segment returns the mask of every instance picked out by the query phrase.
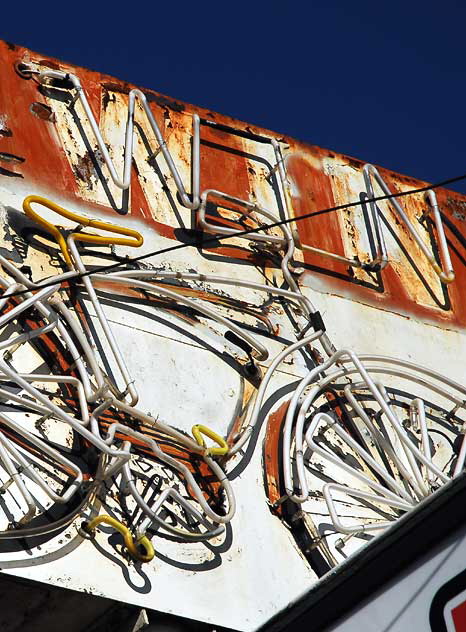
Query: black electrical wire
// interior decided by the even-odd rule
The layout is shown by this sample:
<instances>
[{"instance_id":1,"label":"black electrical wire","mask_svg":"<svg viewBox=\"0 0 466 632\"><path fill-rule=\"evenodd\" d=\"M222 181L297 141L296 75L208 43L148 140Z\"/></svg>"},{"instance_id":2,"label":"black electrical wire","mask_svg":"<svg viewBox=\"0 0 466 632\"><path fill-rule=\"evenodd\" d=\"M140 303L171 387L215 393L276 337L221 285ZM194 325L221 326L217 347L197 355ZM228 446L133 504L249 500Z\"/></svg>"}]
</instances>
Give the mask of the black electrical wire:
<instances>
[{"instance_id":1,"label":"black electrical wire","mask_svg":"<svg viewBox=\"0 0 466 632\"><path fill-rule=\"evenodd\" d=\"M190 247L197 247L214 246L219 242L232 238L245 236L249 234L267 230L332 212L350 208L361 205L360 200L314 211L295 217L268 224L262 224L257 227L225 235L215 235L211 237L198 239L193 243L182 243L134 257L110 265L100 266L82 273L77 273L60 282L75 282L84 277L99 273L117 269L123 266L130 265L149 258ZM449 185L466 179L466 173L443 181L415 189L411 189L406 191L388 194L368 199L369 202L378 202L424 192ZM8 297L20 296L30 292L31 289L19 291L9 294ZM58 282L51 279L48 283L41 283L40 289L54 285ZM122 268L126 270L131 268Z\"/></svg>"}]
</instances>

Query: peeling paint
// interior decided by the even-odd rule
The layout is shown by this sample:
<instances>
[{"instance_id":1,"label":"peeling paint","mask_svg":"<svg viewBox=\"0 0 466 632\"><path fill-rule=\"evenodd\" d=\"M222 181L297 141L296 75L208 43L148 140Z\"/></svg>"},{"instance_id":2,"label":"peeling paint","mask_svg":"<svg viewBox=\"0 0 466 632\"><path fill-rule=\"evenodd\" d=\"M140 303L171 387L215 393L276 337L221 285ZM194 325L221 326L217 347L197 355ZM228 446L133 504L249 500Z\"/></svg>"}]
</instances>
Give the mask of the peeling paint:
<instances>
[{"instance_id":1,"label":"peeling paint","mask_svg":"<svg viewBox=\"0 0 466 632\"><path fill-rule=\"evenodd\" d=\"M284 350L311 333L321 317L332 345L416 362L461 382L466 313L463 295L466 239L463 234L466 197L442 189L437 192L457 280L447 288L441 284L389 203L379 204L390 263L383 271L368 270L295 247L287 269L284 242L265 243L237 237L203 247L197 211L182 205L173 175L137 102L130 186L124 192L113 183L80 102L74 101L70 79L40 86L17 73L21 61L78 75L118 174L122 172L130 84L0 43L0 57L5 70L0 99L0 255L4 257L0 277L5 284L51 278L69 269L49 227L60 228L64 237L81 234L108 235L98 224L82 225L47 208L35 207L48 226L25 216L21 208L26 194L42 195L78 215L142 233L145 245L138 252L129 245L78 241L71 265L80 260L93 284L66 282L44 302L66 330L41 333L49 319L34 305L12 318L23 298L8 299L2 307L2 340L27 333L26 340L0 351L2 367L33 375L45 373L75 378L90 391L82 394L76 382L37 382L35 391L25 391L16 375L0 381L2 405L24 431L24 436L0 419L0 433L32 462L31 468L57 493L62 493L73 479L73 469L41 451L43 445L57 446L63 455L72 454L82 469L82 494L96 485L96 495L77 513L70 525L44 538L27 553L19 545L1 557L0 566L8 572L81 590L89 590L144 607L154 607L154 585L158 592L157 609L235 629L252 630L318 580L317 551L331 568L367 542L359 532L340 545L341 533L327 533L331 518L322 484L331 480L347 487L334 493L341 520L367 525L400 515L376 499L370 508L346 492L356 472L377 483L373 470L347 438L356 438L370 456L380 459L380 445L363 434L368 428L343 397L347 376L333 383L303 420L305 433L317 409L333 415L334 424L317 428L315 440L354 472L341 476L341 467L324 456L297 449L296 418L292 423L289 455L283 453L288 406L298 382L332 353L321 338L283 358L264 391L260 390L271 364ZM211 195L205 217L218 228L255 229L263 222L261 207L278 218L288 218L301 243L367 264L372 259L373 239L367 217L361 161L291 139L145 90L151 109L189 196L192 192L193 114L200 114L200 193L211 188L241 200L231 204ZM206 545L163 533L163 525L146 527L158 555L141 570L108 525L96 530L94 539L84 537L79 525L93 513L109 513L135 532L146 514L120 473L101 482L97 470L113 461L102 459L94 437L105 436L117 423L111 449L130 445L130 472L138 492L150 505L166 490L175 490L186 502L164 501L157 516L167 525L196 532L208 529L186 505L206 517L210 509L223 517L231 502L220 481L231 483L238 512ZM458 435L462 401L449 409L422 384L418 395L426 402L433 462L450 474L453 442ZM0 530L37 523L0 457ZM409 405L417 387L388 372L383 381L415 448L421 440L418 430L409 426ZM421 196L407 196L402 203L426 246L436 252L437 237ZM99 265L114 264L153 275L149 287L90 275ZM226 452L211 460L191 437L192 425L206 425L227 444ZM293 475L302 452L310 493L301 505L291 497L300 491L295 477L291 490L286 488L284 464L289 456ZM72 506L60 506L36 483L32 490L41 504L38 521ZM424 183L381 169L392 191L406 191ZM91 296L93 288L129 374L126 378ZM381 413L364 388L354 388L371 416ZM129 257L161 249L164 253L134 265ZM319 211L360 199L357 207L323 214ZM88 424L91 436L66 421L65 414ZM389 439L401 453L399 438L390 426ZM128 404L132 386L138 389L139 401ZM235 445L251 428L251 434L235 454ZM382 464L396 470L395 459L390 454ZM278 162L272 141L277 142L284 159ZM283 230L276 226L268 235L283 238ZM86 418L93 411L98 418L94 426ZM317 216L299 222L299 217L310 212ZM193 597L186 603L176 596L185 593ZM319 312L307 312L308 298ZM91 587L88 568L96 568ZM250 422L257 401L257 422Z\"/></svg>"}]
</instances>

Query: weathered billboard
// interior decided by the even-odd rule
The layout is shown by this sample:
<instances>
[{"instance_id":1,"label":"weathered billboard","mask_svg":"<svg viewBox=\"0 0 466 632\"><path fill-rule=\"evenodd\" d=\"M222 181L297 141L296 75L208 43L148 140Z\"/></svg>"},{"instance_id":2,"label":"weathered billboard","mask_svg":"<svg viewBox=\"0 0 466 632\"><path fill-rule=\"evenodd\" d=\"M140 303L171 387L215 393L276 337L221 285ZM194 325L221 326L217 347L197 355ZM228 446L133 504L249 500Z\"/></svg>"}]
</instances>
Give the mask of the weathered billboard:
<instances>
[{"instance_id":1,"label":"weathered billboard","mask_svg":"<svg viewBox=\"0 0 466 632\"><path fill-rule=\"evenodd\" d=\"M466 452L463 436L465 389L463 384L465 245L466 197L155 93L0 41L0 238L1 328L0 347L0 566L2 571L240 630L254 629L462 471Z\"/></svg>"}]
</instances>

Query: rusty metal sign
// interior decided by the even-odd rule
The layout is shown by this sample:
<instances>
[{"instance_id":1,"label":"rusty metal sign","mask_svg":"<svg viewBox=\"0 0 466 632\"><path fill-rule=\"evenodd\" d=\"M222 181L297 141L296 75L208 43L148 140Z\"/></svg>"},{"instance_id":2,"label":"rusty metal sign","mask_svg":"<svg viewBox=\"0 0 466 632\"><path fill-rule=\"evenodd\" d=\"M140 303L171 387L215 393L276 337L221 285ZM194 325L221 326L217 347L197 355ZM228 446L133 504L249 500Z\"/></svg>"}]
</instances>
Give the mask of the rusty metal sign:
<instances>
[{"instance_id":1,"label":"rusty metal sign","mask_svg":"<svg viewBox=\"0 0 466 632\"><path fill-rule=\"evenodd\" d=\"M0 87L0 567L6 572L241 630L254 629L464 469L466 450L464 432L466 391L461 356L464 347L465 217L466 197L235 120L0 41L3 72ZM390 194L425 189L396 199Z\"/></svg>"}]
</instances>

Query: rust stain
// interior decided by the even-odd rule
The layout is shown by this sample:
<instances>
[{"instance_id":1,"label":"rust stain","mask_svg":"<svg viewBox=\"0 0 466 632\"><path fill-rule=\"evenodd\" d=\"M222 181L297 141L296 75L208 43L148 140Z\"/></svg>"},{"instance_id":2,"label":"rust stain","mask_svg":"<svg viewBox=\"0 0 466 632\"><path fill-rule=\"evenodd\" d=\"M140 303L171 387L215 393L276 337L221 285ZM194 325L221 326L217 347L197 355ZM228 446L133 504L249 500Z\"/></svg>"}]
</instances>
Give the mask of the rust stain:
<instances>
[{"instance_id":1,"label":"rust stain","mask_svg":"<svg viewBox=\"0 0 466 632\"><path fill-rule=\"evenodd\" d=\"M244 379L243 393L241 409L238 414L233 423L227 438L227 441L230 446L233 445L235 435L240 432L245 422L249 409L253 404L261 374L259 374L250 378L250 380Z\"/></svg>"},{"instance_id":2,"label":"rust stain","mask_svg":"<svg viewBox=\"0 0 466 632\"><path fill-rule=\"evenodd\" d=\"M78 159L78 162L75 169L76 177L83 181L88 184L91 179L96 177L96 173L94 165L93 159L87 151L86 154Z\"/></svg>"},{"instance_id":3,"label":"rust stain","mask_svg":"<svg viewBox=\"0 0 466 632\"><path fill-rule=\"evenodd\" d=\"M329 178L324 172L319 154L316 160L311 162L304 153L290 153L286 163L287 173L292 185L292 199L293 209L296 217L310 212L332 207L335 203ZM344 255L343 246L338 219L335 213L330 213L314 219L302 221L296 224L301 243L332 252ZM344 264L328 259L322 260L322 257L308 251L303 251L305 263L341 273L345 272Z\"/></svg>"},{"instance_id":4,"label":"rust stain","mask_svg":"<svg viewBox=\"0 0 466 632\"><path fill-rule=\"evenodd\" d=\"M214 189L241 199L248 200L251 192L248 171L248 165L245 155L244 145L241 137L210 126L201 125L201 186L203 190Z\"/></svg>"},{"instance_id":5,"label":"rust stain","mask_svg":"<svg viewBox=\"0 0 466 632\"><path fill-rule=\"evenodd\" d=\"M0 152L5 156L12 155L23 158L20 174L1 166L2 176L23 177L33 193L36 185L62 198L65 191L70 204L82 202L80 184L94 176L90 156L83 156L74 171L68 160L51 108L42 102L41 86L16 74L15 65L29 58L47 67L73 72L78 75L98 123L110 91L127 94L134 86L109 76L69 65L53 58L36 55L24 48L0 42L0 55L4 70L0 92ZM430 301L419 300L418 280L411 281L390 265L383 271L379 285L375 275L360 274L348 266L307 252L303 252L305 268L317 276L326 290L384 309L416 317L437 324L462 328L466 327L466 305L460 289L466 278L466 236L463 219L466 215L466 196L444 190L437 190L457 279L449 288L446 296L435 297ZM201 126L201 189L214 188L245 200L254 199L253 185L257 185L241 134L277 137L274 133L234 120L229 117L190 106L150 90L144 90L164 135L176 134L176 143L188 143L191 136L190 113L196 111L204 122ZM321 167L325 158L344 163L351 169L361 171L364 162L284 137L283 142L288 144L286 167L291 184L293 209L296 215L333 206L335 202L333 192L341 184ZM302 242L329 251L343 254L342 227L348 232L349 243L356 249L361 236L352 224L351 213L335 214L330 213L296 224ZM157 207L151 210L151 201L146 199L141 183L141 175L132 169L130 213L167 238L177 240L177 227L157 220ZM249 248L246 239L242 245L227 243L204 249L234 261L248 261L257 266L273 266L273 262L265 259ZM423 182L380 168L381 174L392 189L423 186ZM209 219L225 226L242 228L252 223L240 221L224 209L208 209ZM115 211L108 205L85 201L90 210L95 209L114 217ZM420 215L422 201L414 199L408 202L411 214ZM403 226L393 220L393 225L408 246L411 242ZM347 201L354 201L359 192L350 190ZM179 155L184 162L188 154L184 149ZM218 127L204 123L214 118ZM367 253L356 254L363 261ZM301 282L308 283L304 274ZM14 102L8 97L15 94Z\"/></svg>"},{"instance_id":6,"label":"rust stain","mask_svg":"<svg viewBox=\"0 0 466 632\"><path fill-rule=\"evenodd\" d=\"M266 493L270 504L273 510L280 516L282 512L281 506L278 502L282 496L281 453L280 445L282 434L282 429L285 419L289 403L287 400L274 412L268 417L263 449L263 456L265 473Z\"/></svg>"},{"instance_id":7,"label":"rust stain","mask_svg":"<svg viewBox=\"0 0 466 632\"><path fill-rule=\"evenodd\" d=\"M322 256L304 251L304 260L313 275L317 275L329 292L345 296L382 309L420 318L426 322L462 328L466 325L466 310L460 289L466 277L466 236L461 225L461 218L454 215L454 208L460 208L465 196L454 194L443 189L436 189L437 196L443 219L456 279L447 289L442 289L423 254L418 254L418 248L406 227L388 205L384 213L392 228L383 227L386 239L392 229L401 243L402 261L391 260L381 274L379 283L375 274L369 275L357 269ZM336 176L328 176L323 170L308 165L305 158L298 161L292 154L286 162L295 195L292 200L298 217L301 210L310 212L336 206L335 200L330 196L332 189L339 194L338 204L356 201L359 191L348 191ZM310 218L297 225L301 242L345 256L341 238L341 230L336 219L337 213L329 213ZM418 219L424 215L427 207L422 195L403 197L401 203L421 235L424 229ZM382 177L393 192L425 186L425 183L379 168ZM368 254L359 247L359 234L352 220L352 209L342 212L349 242L353 244L356 259L367 262ZM434 242L430 245L435 253L436 233L431 221L431 226ZM305 273L300 280L305 286L309 281ZM329 152L315 149L315 153L329 156ZM412 268L408 256L415 262L416 269Z\"/></svg>"},{"instance_id":8,"label":"rust stain","mask_svg":"<svg viewBox=\"0 0 466 632\"><path fill-rule=\"evenodd\" d=\"M45 121L56 122L56 118L54 113L51 107L45 104L38 102L33 102L30 107L30 112L40 119Z\"/></svg>"},{"instance_id":9,"label":"rust stain","mask_svg":"<svg viewBox=\"0 0 466 632\"><path fill-rule=\"evenodd\" d=\"M40 94L37 84L32 81L25 81L15 72L15 62L21 62L28 51L20 46L10 50L3 42L0 42L0 56L3 61L2 66L4 70L0 90L0 110L9 122L8 128L11 134L6 137L2 136L2 150L24 157L25 161L22 171L24 177L33 189L39 173L42 187L48 188L52 191L66 191L72 194L76 189L75 177L68 163L57 144L53 125L44 125L42 121L35 116L31 116L29 110L30 105L37 100ZM8 95L15 94L14 104Z\"/></svg>"},{"instance_id":10,"label":"rust stain","mask_svg":"<svg viewBox=\"0 0 466 632\"><path fill-rule=\"evenodd\" d=\"M45 59L40 59L38 62L39 64L54 70L58 70L60 69L60 65L58 61L55 61L49 58Z\"/></svg>"}]
</instances>

